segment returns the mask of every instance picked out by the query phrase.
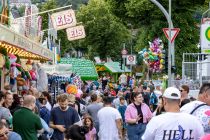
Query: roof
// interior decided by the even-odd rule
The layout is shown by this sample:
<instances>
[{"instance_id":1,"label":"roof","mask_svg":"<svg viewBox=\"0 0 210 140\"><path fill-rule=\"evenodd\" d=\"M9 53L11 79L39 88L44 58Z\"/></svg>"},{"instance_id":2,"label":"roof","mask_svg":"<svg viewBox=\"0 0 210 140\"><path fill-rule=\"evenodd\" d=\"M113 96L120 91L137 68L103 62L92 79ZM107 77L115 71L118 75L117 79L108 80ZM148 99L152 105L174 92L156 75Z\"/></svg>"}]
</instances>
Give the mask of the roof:
<instances>
[{"instance_id":1,"label":"roof","mask_svg":"<svg viewBox=\"0 0 210 140\"><path fill-rule=\"evenodd\" d=\"M124 65L122 66L122 70L119 62L108 62L103 65L113 73L118 73L127 72L131 72L131 70L130 70Z\"/></svg>"},{"instance_id":2,"label":"roof","mask_svg":"<svg viewBox=\"0 0 210 140\"><path fill-rule=\"evenodd\" d=\"M61 58L60 63L61 64L72 64L72 72L80 76L82 80L96 80L98 79L98 75L96 71L96 69L92 61L85 59L69 58Z\"/></svg>"}]
</instances>

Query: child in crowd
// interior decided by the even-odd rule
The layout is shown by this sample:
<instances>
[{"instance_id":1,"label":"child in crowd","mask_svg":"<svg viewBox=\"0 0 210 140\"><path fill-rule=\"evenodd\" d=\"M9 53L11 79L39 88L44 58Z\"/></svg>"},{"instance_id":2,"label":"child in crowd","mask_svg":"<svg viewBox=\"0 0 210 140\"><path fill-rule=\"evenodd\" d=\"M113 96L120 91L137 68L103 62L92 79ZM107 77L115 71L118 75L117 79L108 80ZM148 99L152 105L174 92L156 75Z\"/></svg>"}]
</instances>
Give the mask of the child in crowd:
<instances>
[{"instance_id":1,"label":"child in crowd","mask_svg":"<svg viewBox=\"0 0 210 140\"><path fill-rule=\"evenodd\" d=\"M89 128L89 132L85 135L86 140L96 140L96 130L94 126L93 125L93 121L91 117L89 116L85 116L84 119L84 125L88 127Z\"/></svg>"},{"instance_id":2,"label":"child in crowd","mask_svg":"<svg viewBox=\"0 0 210 140\"><path fill-rule=\"evenodd\" d=\"M124 97L120 97L120 105L118 109L118 110L120 113L122 117L123 125L123 127L122 132L124 138L125 136L126 127L125 118L125 113L127 106L125 105L125 101Z\"/></svg>"}]
</instances>

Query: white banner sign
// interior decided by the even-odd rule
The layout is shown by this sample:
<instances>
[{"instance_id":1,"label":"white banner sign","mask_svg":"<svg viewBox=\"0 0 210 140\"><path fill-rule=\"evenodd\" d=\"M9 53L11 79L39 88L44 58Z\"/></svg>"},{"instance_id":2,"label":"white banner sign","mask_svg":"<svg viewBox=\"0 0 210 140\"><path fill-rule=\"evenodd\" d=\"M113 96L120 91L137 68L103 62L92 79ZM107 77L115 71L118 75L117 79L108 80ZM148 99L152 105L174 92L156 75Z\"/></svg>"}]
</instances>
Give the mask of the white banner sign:
<instances>
[{"instance_id":1,"label":"white banner sign","mask_svg":"<svg viewBox=\"0 0 210 140\"><path fill-rule=\"evenodd\" d=\"M76 21L75 12L71 9L72 10L68 10L55 13L51 15L52 23L53 23L53 27L57 30L59 30L74 26L76 25Z\"/></svg>"},{"instance_id":2,"label":"white banner sign","mask_svg":"<svg viewBox=\"0 0 210 140\"><path fill-rule=\"evenodd\" d=\"M203 53L210 53L210 24L202 24L201 27L201 33L200 31L201 35L200 34L201 39L200 37L201 43L201 49Z\"/></svg>"},{"instance_id":3,"label":"white banner sign","mask_svg":"<svg viewBox=\"0 0 210 140\"><path fill-rule=\"evenodd\" d=\"M136 55L127 55L126 58L126 64L129 65L136 65Z\"/></svg>"},{"instance_id":4,"label":"white banner sign","mask_svg":"<svg viewBox=\"0 0 210 140\"><path fill-rule=\"evenodd\" d=\"M84 26L80 25L81 26L77 26L70 28L66 29L67 33L68 40L72 41L75 40L81 39L86 37L85 30L84 31Z\"/></svg>"}]
</instances>

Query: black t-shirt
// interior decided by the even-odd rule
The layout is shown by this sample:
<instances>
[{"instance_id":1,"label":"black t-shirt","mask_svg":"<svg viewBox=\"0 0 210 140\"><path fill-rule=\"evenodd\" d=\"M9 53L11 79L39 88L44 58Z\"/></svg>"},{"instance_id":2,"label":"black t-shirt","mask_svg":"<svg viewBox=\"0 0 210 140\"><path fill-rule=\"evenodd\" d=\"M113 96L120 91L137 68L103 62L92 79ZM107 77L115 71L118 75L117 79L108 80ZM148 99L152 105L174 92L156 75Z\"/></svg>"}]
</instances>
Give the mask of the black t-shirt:
<instances>
[{"instance_id":1,"label":"black t-shirt","mask_svg":"<svg viewBox=\"0 0 210 140\"><path fill-rule=\"evenodd\" d=\"M137 110L138 114L141 118L138 122L139 123L143 123L143 114L141 108L141 104L139 105L134 104Z\"/></svg>"},{"instance_id":2,"label":"black t-shirt","mask_svg":"<svg viewBox=\"0 0 210 140\"><path fill-rule=\"evenodd\" d=\"M51 112L51 117L50 115L51 119L50 120L56 125L64 125L66 129L67 128L70 127L70 126L79 121L79 116L77 112L74 108L70 107L67 109L69 110L63 111L59 108L61 107L56 107L54 108L53 108ZM52 137L52 140L63 140L64 138L64 134L57 129L55 129Z\"/></svg>"}]
</instances>

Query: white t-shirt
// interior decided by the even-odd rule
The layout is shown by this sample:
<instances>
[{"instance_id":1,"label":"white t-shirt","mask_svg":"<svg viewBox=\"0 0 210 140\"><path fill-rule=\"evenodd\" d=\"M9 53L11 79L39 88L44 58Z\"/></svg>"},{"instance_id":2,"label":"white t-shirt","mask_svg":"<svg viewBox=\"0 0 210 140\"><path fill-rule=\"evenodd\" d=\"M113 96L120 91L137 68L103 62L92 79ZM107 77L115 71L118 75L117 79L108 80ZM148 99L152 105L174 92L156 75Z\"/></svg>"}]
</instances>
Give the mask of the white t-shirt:
<instances>
[{"instance_id":1,"label":"white t-shirt","mask_svg":"<svg viewBox=\"0 0 210 140\"><path fill-rule=\"evenodd\" d=\"M191 115L194 115L197 119L198 117L198 119L204 128L204 132L210 134L210 106L206 105L202 106L195 110L193 114ZM190 114L193 110L195 108L199 105L202 104L204 104L204 102L198 101L194 101L192 102L191 102L185 105L180 109L182 111L180 112L188 113Z\"/></svg>"},{"instance_id":2,"label":"white t-shirt","mask_svg":"<svg viewBox=\"0 0 210 140\"><path fill-rule=\"evenodd\" d=\"M126 84L127 82L127 76L124 74L123 73L120 77L120 84Z\"/></svg>"},{"instance_id":3,"label":"white t-shirt","mask_svg":"<svg viewBox=\"0 0 210 140\"><path fill-rule=\"evenodd\" d=\"M112 107L103 107L103 108L99 110L98 115L97 114L99 121L99 131L98 135L100 140L119 140L118 129L116 124L116 120L119 119L121 119L121 116L117 109L116 109Z\"/></svg>"},{"instance_id":4,"label":"white t-shirt","mask_svg":"<svg viewBox=\"0 0 210 140\"><path fill-rule=\"evenodd\" d=\"M186 113L177 113L167 112L167 113L159 115L160 116L153 117L147 125L146 130L143 136L142 135L142 140L199 140L201 136L205 135L204 134L204 131L202 126L195 116L193 116Z\"/></svg>"}]
</instances>

